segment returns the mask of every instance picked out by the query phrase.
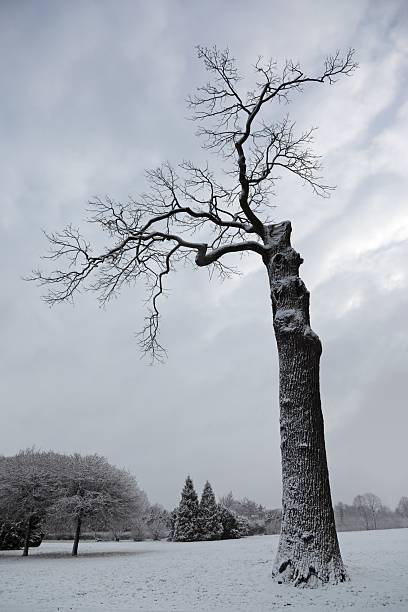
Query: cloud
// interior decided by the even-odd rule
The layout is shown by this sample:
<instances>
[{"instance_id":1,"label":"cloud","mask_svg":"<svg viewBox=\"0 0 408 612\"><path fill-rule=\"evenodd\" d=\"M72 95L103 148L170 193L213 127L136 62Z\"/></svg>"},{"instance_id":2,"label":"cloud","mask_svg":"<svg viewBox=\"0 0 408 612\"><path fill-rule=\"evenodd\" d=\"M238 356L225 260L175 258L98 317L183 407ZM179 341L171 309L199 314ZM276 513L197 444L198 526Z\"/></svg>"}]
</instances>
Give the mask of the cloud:
<instances>
[{"instance_id":1,"label":"cloud","mask_svg":"<svg viewBox=\"0 0 408 612\"><path fill-rule=\"evenodd\" d=\"M0 246L3 263L0 332L4 349L0 362L4 423L1 433L2 452L13 453L26 446L106 454L113 462L132 468L151 498L174 506L187 471L194 476L198 487L209 477L219 495L231 490L276 507L280 501L277 361L266 273L256 256L237 261L245 274L231 281L209 283L205 271L181 270L169 280L170 294L163 304L163 339L170 350L167 364L152 369L140 361L135 336L143 317L143 286L127 290L105 310L98 309L91 295L80 296L75 307L45 308L37 290L20 279L37 265L46 245L40 229L56 230L67 223L82 224L87 200L96 194L125 199L144 190L144 169L165 160L203 159L185 108L184 97L206 78L192 51L195 44L229 46L245 71L259 55L299 59L310 70L315 70L327 52L356 46L361 67L354 77L332 87L310 88L294 100L290 110L301 128L319 124L316 147L324 156L325 178L339 187L330 201L316 199L305 187L284 179L278 186L274 219L292 218L294 246L304 255L303 275L312 293L312 322L323 339L322 386L328 436L328 450L335 496L349 502L356 493L371 489L391 505L403 494L402 449L407 421L401 398L406 397L404 368L407 358L405 338L407 234L405 149L407 137L406 60L406 2L327 2L237 2L230 6L211 1L204 4L177 2L133 3L91 2L79 5L29 2L1 4L0 39L6 52L0 54L3 88L0 104L2 205Z\"/></svg>"}]
</instances>

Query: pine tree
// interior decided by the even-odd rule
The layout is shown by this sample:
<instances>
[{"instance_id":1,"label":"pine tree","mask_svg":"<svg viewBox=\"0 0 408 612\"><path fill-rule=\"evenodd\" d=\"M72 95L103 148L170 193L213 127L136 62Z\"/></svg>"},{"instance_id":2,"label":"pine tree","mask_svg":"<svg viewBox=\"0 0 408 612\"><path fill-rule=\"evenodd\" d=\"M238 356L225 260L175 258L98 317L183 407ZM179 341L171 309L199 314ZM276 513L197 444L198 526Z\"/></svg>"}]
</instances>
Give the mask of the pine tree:
<instances>
[{"instance_id":1,"label":"pine tree","mask_svg":"<svg viewBox=\"0 0 408 612\"><path fill-rule=\"evenodd\" d=\"M240 516L233 510L222 505L218 505L218 509L222 528L221 539L235 539L244 537L248 535L249 527L248 520L244 517Z\"/></svg>"},{"instance_id":2,"label":"pine tree","mask_svg":"<svg viewBox=\"0 0 408 612\"><path fill-rule=\"evenodd\" d=\"M221 522L218 508L212 488L209 482L206 480L199 507L199 518L200 540L213 540L220 539L223 532L223 528Z\"/></svg>"},{"instance_id":3,"label":"pine tree","mask_svg":"<svg viewBox=\"0 0 408 612\"><path fill-rule=\"evenodd\" d=\"M169 518L169 528L168 541L175 541L175 531L178 513L178 507L177 507L171 511Z\"/></svg>"},{"instance_id":4,"label":"pine tree","mask_svg":"<svg viewBox=\"0 0 408 612\"><path fill-rule=\"evenodd\" d=\"M189 475L186 479L184 487L181 496L181 500L178 508L177 517L174 529L173 541L186 542L195 541L199 539L199 529L198 518L199 506L197 494L194 488L192 480Z\"/></svg>"}]
</instances>

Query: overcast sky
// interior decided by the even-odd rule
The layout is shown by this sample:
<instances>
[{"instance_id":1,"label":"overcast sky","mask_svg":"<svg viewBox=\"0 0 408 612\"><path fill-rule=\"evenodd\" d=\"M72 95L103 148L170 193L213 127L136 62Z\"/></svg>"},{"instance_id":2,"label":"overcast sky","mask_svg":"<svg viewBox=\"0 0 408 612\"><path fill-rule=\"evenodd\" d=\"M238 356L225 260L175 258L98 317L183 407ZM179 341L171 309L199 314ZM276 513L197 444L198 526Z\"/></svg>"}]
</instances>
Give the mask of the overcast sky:
<instances>
[{"instance_id":1,"label":"overcast sky","mask_svg":"<svg viewBox=\"0 0 408 612\"><path fill-rule=\"evenodd\" d=\"M259 55L299 59L307 71L317 70L326 53L355 46L360 64L358 72L334 86L308 88L290 109L302 129L317 124L316 150L323 155L326 181L338 186L330 200L316 199L305 187L283 182L275 200L274 220L292 219L294 245L306 260L300 271L311 292L311 323L322 339L322 396L333 498L350 503L356 494L372 490L392 507L408 490L406 447L408 427L408 207L407 148L408 136L408 5L405 0L189 1L185 0L48 2L0 2L0 56L2 91L0 99L1 259L0 335L1 400L0 453L11 454L30 446L67 452L102 453L113 463L131 469L151 499L173 508L188 472L199 490L209 478L218 496L231 491L272 507L281 505L277 364L266 273L256 257L244 259L243 276L223 284L209 282L206 270L180 271L168 280L170 293L163 306L163 340L169 350L167 363L152 367L141 360L135 334L142 324L143 287L127 290L105 310L100 310L93 296L81 296L74 307L65 304L50 309L40 300L41 290L21 279L37 266L47 247L41 229L59 230L68 222L83 226L87 200L97 194L123 200L144 190L144 170L166 160L203 159L191 122L186 121L185 97L207 78L193 51L196 44L228 46L245 72Z\"/></svg>"}]
</instances>

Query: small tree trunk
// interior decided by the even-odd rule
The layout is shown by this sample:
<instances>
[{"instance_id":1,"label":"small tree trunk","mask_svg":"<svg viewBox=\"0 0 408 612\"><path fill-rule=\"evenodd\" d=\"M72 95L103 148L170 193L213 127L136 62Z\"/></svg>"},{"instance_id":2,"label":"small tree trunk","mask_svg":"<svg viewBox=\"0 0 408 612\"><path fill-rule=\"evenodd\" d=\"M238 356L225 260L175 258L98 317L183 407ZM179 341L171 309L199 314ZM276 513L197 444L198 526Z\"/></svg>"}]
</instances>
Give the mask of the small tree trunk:
<instances>
[{"instance_id":1,"label":"small tree trunk","mask_svg":"<svg viewBox=\"0 0 408 612\"><path fill-rule=\"evenodd\" d=\"M30 515L27 521L25 536L24 542L24 546L22 556L28 556L30 539L32 527L32 516Z\"/></svg>"},{"instance_id":2,"label":"small tree trunk","mask_svg":"<svg viewBox=\"0 0 408 612\"><path fill-rule=\"evenodd\" d=\"M270 282L274 326L279 358L280 386L280 421L282 465L283 513L280 539L273 574L279 582L291 582L297 585L317 586L321 582L339 582L347 579L340 552L338 543L331 497L324 439L324 428L320 397L319 368L321 345L319 338L311 329L309 315L309 293L299 275L299 267L303 260L290 244L291 224L286 221L279 224L265 227L265 244L268 248L268 256L264 259Z\"/></svg>"},{"instance_id":3,"label":"small tree trunk","mask_svg":"<svg viewBox=\"0 0 408 612\"><path fill-rule=\"evenodd\" d=\"M80 537L81 530L82 518L81 514L78 514L77 519L74 541L72 551L72 556L77 556L78 554L78 548Z\"/></svg>"},{"instance_id":4,"label":"small tree trunk","mask_svg":"<svg viewBox=\"0 0 408 612\"><path fill-rule=\"evenodd\" d=\"M0 534L0 550L2 550L4 540L7 532L6 531L6 524L7 523L3 522L1 527Z\"/></svg>"}]
</instances>

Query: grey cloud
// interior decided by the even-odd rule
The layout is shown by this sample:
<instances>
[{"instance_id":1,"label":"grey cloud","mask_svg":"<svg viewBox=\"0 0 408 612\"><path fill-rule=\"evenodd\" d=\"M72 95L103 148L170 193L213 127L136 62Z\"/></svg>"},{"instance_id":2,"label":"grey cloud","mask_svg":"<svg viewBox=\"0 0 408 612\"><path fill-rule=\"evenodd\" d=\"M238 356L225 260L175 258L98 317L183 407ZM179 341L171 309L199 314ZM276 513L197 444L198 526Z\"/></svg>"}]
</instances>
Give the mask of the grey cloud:
<instances>
[{"instance_id":1,"label":"grey cloud","mask_svg":"<svg viewBox=\"0 0 408 612\"><path fill-rule=\"evenodd\" d=\"M245 68L260 54L299 58L312 68L333 48L357 47L364 67L352 80L333 89L306 92L293 105L301 127L321 123L318 144L324 154L327 178L340 186L330 202L316 201L307 190L282 182L274 218L293 218L295 244L305 258L304 276L312 291L312 323L323 338L322 389L328 434L328 450L335 496L348 502L356 493L370 488L392 505L404 491L402 450L407 421L401 398L406 397L406 248L405 174L401 165L389 163L391 146L406 141L401 110L406 101L400 77L405 55L406 9L405 2L258 2L233 4L172 2L134 3L91 2L78 4L45 2L1 3L1 43L6 52L0 55L4 92L0 104L2 195L1 235L2 285L0 332L4 350L0 361L2 406L5 425L1 432L1 452L12 453L25 446L103 453L112 461L132 468L152 499L175 505L185 474L190 471L199 487L209 477L219 495L230 489L276 507L280 502L277 364L266 275L253 258L244 261L244 277L227 285L209 284L205 271L181 271L170 280L170 294L163 304L163 339L170 352L167 364L152 368L140 361L134 334L143 322L142 287L128 290L105 310L99 310L90 294L79 298L75 308L64 306L50 310L40 302L38 290L20 280L37 264L46 246L40 228L55 229L70 221L80 225L88 197L107 193L121 200L144 189L143 170L165 159L205 158L194 137L194 126L186 120L185 95L203 80L203 73L194 57L193 46L198 43L228 45ZM370 77L381 59L380 77L389 75L389 91L379 94L377 81ZM348 113L347 138L335 140ZM372 149L377 138L388 164Z\"/></svg>"}]
</instances>

